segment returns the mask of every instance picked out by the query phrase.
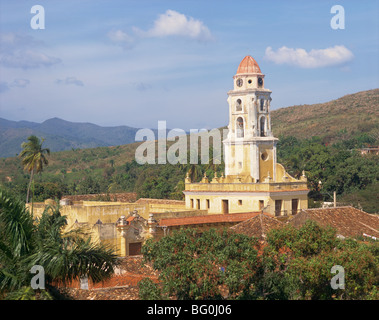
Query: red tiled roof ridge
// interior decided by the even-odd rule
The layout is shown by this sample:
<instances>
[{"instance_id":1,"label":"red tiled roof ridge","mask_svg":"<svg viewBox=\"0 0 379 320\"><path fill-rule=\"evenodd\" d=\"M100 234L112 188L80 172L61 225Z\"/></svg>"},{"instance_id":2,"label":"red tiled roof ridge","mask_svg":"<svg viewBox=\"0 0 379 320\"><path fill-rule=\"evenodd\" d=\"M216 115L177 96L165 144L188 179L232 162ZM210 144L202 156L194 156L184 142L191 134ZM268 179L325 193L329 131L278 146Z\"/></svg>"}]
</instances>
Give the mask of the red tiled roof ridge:
<instances>
[{"instance_id":1,"label":"red tiled roof ridge","mask_svg":"<svg viewBox=\"0 0 379 320\"><path fill-rule=\"evenodd\" d=\"M275 228L285 227L285 223L270 215L263 213L259 213L259 214L232 227L230 229L238 233L244 234L249 236L253 236L257 237L262 240L266 238L266 233L272 229Z\"/></svg>"},{"instance_id":2,"label":"red tiled roof ridge","mask_svg":"<svg viewBox=\"0 0 379 320\"><path fill-rule=\"evenodd\" d=\"M371 214L366 212L361 209L356 208L352 206L337 206L339 207L335 207L317 208L313 208L301 209L301 211L299 212L305 211L303 212L310 211L314 211L321 210L319 211L326 210L334 210L343 209L347 208L352 209L356 211L358 211L367 215L379 218L379 215L375 214Z\"/></svg>"},{"instance_id":3,"label":"red tiled roof ridge","mask_svg":"<svg viewBox=\"0 0 379 320\"><path fill-rule=\"evenodd\" d=\"M173 226L193 224L219 223L226 222L231 222L244 221L253 217L260 214L260 212L247 212L243 213L239 213L219 214L211 214L199 216L195 216L176 218L165 218L160 220L159 225L162 226Z\"/></svg>"},{"instance_id":4,"label":"red tiled roof ridge","mask_svg":"<svg viewBox=\"0 0 379 320\"><path fill-rule=\"evenodd\" d=\"M379 234L379 216L371 214L351 206L343 206L339 207L321 208L304 209L287 222L296 226L302 225L308 219L314 220L324 226L330 226L336 229L339 234L345 237L349 237L358 235L362 235L362 233L368 233L370 234L374 231Z\"/></svg>"},{"instance_id":5,"label":"red tiled roof ridge","mask_svg":"<svg viewBox=\"0 0 379 320\"><path fill-rule=\"evenodd\" d=\"M365 212L360 209L358 209L352 206L347 206L348 205L344 206L333 207L317 208L313 208L301 209L302 211L313 210L324 210L328 209L329 210L333 209L346 208L352 208L363 212Z\"/></svg>"}]
</instances>

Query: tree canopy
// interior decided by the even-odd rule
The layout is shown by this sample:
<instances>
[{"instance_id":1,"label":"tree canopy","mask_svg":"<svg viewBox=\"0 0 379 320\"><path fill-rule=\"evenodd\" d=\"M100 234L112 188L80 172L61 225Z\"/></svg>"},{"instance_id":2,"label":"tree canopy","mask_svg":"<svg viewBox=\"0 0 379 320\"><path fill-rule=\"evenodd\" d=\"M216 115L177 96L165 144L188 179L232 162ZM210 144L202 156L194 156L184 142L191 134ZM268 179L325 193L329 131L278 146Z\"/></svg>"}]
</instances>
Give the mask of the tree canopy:
<instances>
[{"instance_id":1,"label":"tree canopy","mask_svg":"<svg viewBox=\"0 0 379 320\"><path fill-rule=\"evenodd\" d=\"M117 258L112 248L99 244L94 243L85 231L80 229L65 230L67 224L65 216L61 216L58 207L48 207L39 218L35 219L23 203L12 198L0 189L0 293L10 299L27 298L35 298L36 291L30 289L32 275L30 271L32 267L38 265L44 268L47 291L41 296L51 298L50 289L58 283L67 283L86 275L95 283L103 280L111 276L117 263Z\"/></svg>"},{"instance_id":2,"label":"tree canopy","mask_svg":"<svg viewBox=\"0 0 379 320\"><path fill-rule=\"evenodd\" d=\"M268 232L266 242L262 243L253 238L226 230L221 232L211 229L200 234L193 229L183 229L163 238L158 241L148 240L142 249L145 262L150 262L154 268L160 271L160 284L156 284L145 278L140 284L140 295L142 299L168 299L172 297L179 299L258 299L262 300L317 299L379 299L379 246L378 242L368 244L353 239L339 240L334 229L321 227L314 222L309 221L298 230L290 225ZM345 289L332 289L331 284L332 275L331 267L341 265L345 272Z\"/></svg>"}]
</instances>

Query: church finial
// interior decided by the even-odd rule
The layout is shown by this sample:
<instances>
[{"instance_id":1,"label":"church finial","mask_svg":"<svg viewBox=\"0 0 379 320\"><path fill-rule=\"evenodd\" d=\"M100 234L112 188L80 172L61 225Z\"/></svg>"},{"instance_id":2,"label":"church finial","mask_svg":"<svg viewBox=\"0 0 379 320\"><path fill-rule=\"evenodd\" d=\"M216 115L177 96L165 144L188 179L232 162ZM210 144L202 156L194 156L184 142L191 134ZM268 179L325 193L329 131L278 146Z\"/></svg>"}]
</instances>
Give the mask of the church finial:
<instances>
[{"instance_id":1,"label":"church finial","mask_svg":"<svg viewBox=\"0 0 379 320\"><path fill-rule=\"evenodd\" d=\"M208 183L209 181L207 177L206 173L204 173L203 178L201 181L203 183Z\"/></svg>"},{"instance_id":2,"label":"church finial","mask_svg":"<svg viewBox=\"0 0 379 320\"><path fill-rule=\"evenodd\" d=\"M192 183L189 173L189 170L186 174L185 183Z\"/></svg>"},{"instance_id":3,"label":"church finial","mask_svg":"<svg viewBox=\"0 0 379 320\"><path fill-rule=\"evenodd\" d=\"M212 183L218 183L219 182L219 178L218 177L217 172L215 172L214 177L211 182Z\"/></svg>"},{"instance_id":4,"label":"church finial","mask_svg":"<svg viewBox=\"0 0 379 320\"><path fill-rule=\"evenodd\" d=\"M303 181L307 181L307 178L305 174L305 172L303 169L301 179Z\"/></svg>"}]
</instances>

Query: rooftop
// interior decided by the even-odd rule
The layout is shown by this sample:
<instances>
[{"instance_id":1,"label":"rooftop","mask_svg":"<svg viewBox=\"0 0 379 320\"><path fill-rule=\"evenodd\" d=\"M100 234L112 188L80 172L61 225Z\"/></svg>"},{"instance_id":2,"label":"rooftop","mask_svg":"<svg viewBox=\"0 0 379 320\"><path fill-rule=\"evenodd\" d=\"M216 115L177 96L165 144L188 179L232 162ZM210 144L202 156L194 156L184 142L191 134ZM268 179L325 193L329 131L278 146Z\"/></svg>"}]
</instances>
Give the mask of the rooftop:
<instances>
[{"instance_id":1,"label":"rooftop","mask_svg":"<svg viewBox=\"0 0 379 320\"><path fill-rule=\"evenodd\" d=\"M295 227L300 226L307 220L314 220L322 226L330 226L336 229L338 234L344 237L352 237L365 234L369 236L379 238L379 216L370 214L352 207L347 206L345 207L327 208L307 209L303 210L292 218L288 223L293 224Z\"/></svg>"},{"instance_id":2,"label":"rooftop","mask_svg":"<svg viewBox=\"0 0 379 320\"><path fill-rule=\"evenodd\" d=\"M255 60L255 59L248 55L243 59L239 65L238 69L236 74L241 74L258 73L262 73L258 64Z\"/></svg>"},{"instance_id":3,"label":"rooftop","mask_svg":"<svg viewBox=\"0 0 379 320\"><path fill-rule=\"evenodd\" d=\"M230 229L237 233L244 234L250 237L254 236L255 237L261 240L264 240L268 231L272 229L280 228L284 226L285 224L268 214L262 213L264 214L259 214L232 227Z\"/></svg>"},{"instance_id":4,"label":"rooftop","mask_svg":"<svg viewBox=\"0 0 379 320\"><path fill-rule=\"evenodd\" d=\"M242 213L222 214L215 214L200 216L176 218L171 218L161 219L159 223L160 226L174 226L195 225L213 223L232 223L236 222L236 223L244 221L253 217L260 214L260 212L250 212L246 213Z\"/></svg>"}]
</instances>

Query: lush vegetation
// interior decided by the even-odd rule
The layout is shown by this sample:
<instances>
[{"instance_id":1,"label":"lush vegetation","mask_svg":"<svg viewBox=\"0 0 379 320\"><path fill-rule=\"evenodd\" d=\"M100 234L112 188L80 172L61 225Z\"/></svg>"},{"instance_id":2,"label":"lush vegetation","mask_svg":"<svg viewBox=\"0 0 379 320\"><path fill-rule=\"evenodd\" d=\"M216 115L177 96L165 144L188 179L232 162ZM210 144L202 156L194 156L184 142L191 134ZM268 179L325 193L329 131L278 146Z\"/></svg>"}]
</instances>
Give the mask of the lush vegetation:
<instances>
[{"instance_id":1,"label":"lush vegetation","mask_svg":"<svg viewBox=\"0 0 379 320\"><path fill-rule=\"evenodd\" d=\"M140 295L142 299L222 299L262 299L266 300L283 299L379 299L379 247L378 242L364 243L352 239L338 240L335 230L322 228L313 222L308 222L299 229L289 226L268 232L267 243L262 244L253 238L225 230L221 233L211 229L199 235L195 230L185 229L176 232L159 240L148 240L142 250L146 262L152 263L154 268L160 271L160 283L156 284L147 278L139 283ZM331 279L335 276L330 271L334 265L343 266L345 273L345 289L335 289L331 288Z\"/></svg>"},{"instance_id":2,"label":"lush vegetation","mask_svg":"<svg viewBox=\"0 0 379 320\"><path fill-rule=\"evenodd\" d=\"M379 125L378 120L379 88L350 95L323 104L290 107L272 111L272 124L274 135L279 137L278 150L278 162L283 164L291 175L299 177L304 169L308 180L310 206L318 206L321 201L332 201L333 191L337 191L337 201L346 204L351 204L368 212L379 213L379 165L378 156L372 155L362 156L359 152L360 147L379 146ZM205 172L210 179L217 172L223 172L223 165L206 164L202 165L140 165L135 162L135 152L140 142L112 147L101 147L90 149L78 149L73 147L68 151L54 152L48 157L49 165L43 172L34 175L34 201L42 201L48 198L59 198L65 194L74 194L126 192L137 192L139 197L182 199L185 175L189 171L193 181L199 181ZM0 185L9 190L17 197L24 200L32 174L24 171L21 160L14 158L0 158ZM87 132L84 136L88 138L89 133L78 125L75 130L67 123L58 123L62 134L80 135L79 133ZM125 132L116 130L112 135L121 139ZM49 128L56 126L54 121Z\"/></svg>"},{"instance_id":3,"label":"lush vegetation","mask_svg":"<svg viewBox=\"0 0 379 320\"><path fill-rule=\"evenodd\" d=\"M137 192L139 197L158 198L183 199L184 179L188 171L194 181L199 181L205 172L211 180L216 172L221 173L224 169L224 164L176 165L166 164L146 165L140 165L133 159L135 147L128 145L111 148L103 148L69 151L54 153L49 157L49 166L41 173L34 176L34 201L42 201L48 198L60 198L65 194L88 194L122 192ZM366 146L379 144L378 138L365 134L361 134L334 144L325 145L320 137L314 137L310 139L300 139L290 136L281 136L277 147L278 157L278 162L283 164L290 174L298 178L304 170L308 179L310 206L318 206L321 201L332 201L333 190L337 192L337 201L345 204L352 205L371 213L379 213L379 155L361 155L358 149ZM18 197L24 200L30 180L30 175L22 170L21 161L14 158L0 159L0 183Z\"/></svg>"},{"instance_id":4,"label":"lush vegetation","mask_svg":"<svg viewBox=\"0 0 379 320\"><path fill-rule=\"evenodd\" d=\"M59 283L67 283L73 280L78 280L81 276L86 276L94 282L98 282L108 278L114 273L114 268L117 264L117 258L112 249L101 244L94 244L86 232L80 229L63 230L67 223L65 216L61 216L59 208L47 207L41 217L35 219L25 204L12 198L0 189L0 298L20 300L33 299L51 299L57 296L53 286ZM34 266L42 266L44 270L45 289L32 290L31 283L34 274L29 271Z\"/></svg>"},{"instance_id":5,"label":"lush vegetation","mask_svg":"<svg viewBox=\"0 0 379 320\"><path fill-rule=\"evenodd\" d=\"M23 142L21 146L23 150L20 154L25 171L26 169L30 174L30 180L27 191L26 202L27 203L29 202L30 188L33 181L34 172L37 173L42 172L43 168L49 163L45 155L45 154L50 155L50 149L46 148L41 148L44 140L40 141L39 138L34 135L28 137L28 142Z\"/></svg>"},{"instance_id":6,"label":"lush vegetation","mask_svg":"<svg viewBox=\"0 0 379 320\"><path fill-rule=\"evenodd\" d=\"M336 191L339 201L346 204L351 204L371 213L379 213L379 156L374 154L366 155L361 155L359 149L367 145L378 143L378 139L364 134L352 138L330 145L323 144L320 138L314 137L311 139L300 140L293 137L281 137L277 147L278 153L278 161L283 164L290 174L298 179L304 169L308 180L310 204L320 201L332 201L333 191Z\"/></svg>"}]
</instances>

